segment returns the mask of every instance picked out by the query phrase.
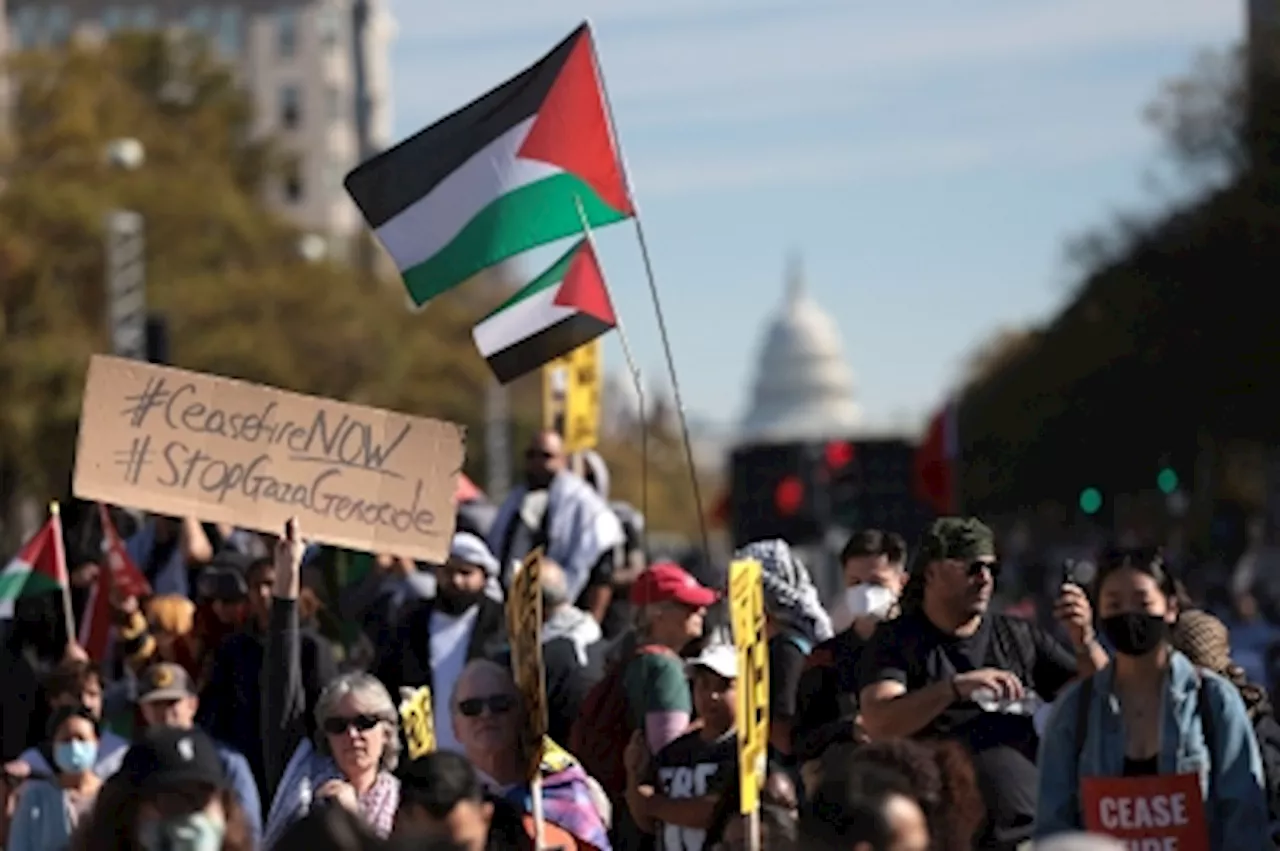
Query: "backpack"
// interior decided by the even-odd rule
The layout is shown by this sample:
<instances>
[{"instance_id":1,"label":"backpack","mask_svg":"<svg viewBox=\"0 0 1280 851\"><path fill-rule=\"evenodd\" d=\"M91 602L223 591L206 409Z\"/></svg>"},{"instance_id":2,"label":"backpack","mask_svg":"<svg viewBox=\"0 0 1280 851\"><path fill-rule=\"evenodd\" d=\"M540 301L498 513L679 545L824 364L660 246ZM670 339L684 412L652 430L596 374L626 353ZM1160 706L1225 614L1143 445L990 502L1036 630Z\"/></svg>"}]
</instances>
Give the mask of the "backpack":
<instances>
[{"instance_id":1,"label":"backpack","mask_svg":"<svg viewBox=\"0 0 1280 851\"><path fill-rule=\"evenodd\" d=\"M643 655L675 655L668 647L657 645L642 645L610 666L601 680L594 685L583 700L579 713L570 730L569 750L579 761L588 774L596 779L611 797L621 796L626 791L626 774L624 752L634 730L629 718L624 676L631 662Z\"/></svg>"},{"instance_id":2,"label":"backpack","mask_svg":"<svg viewBox=\"0 0 1280 851\"><path fill-rule=\"evenodd\" d=\"M1263 763L1265 786L1269 814L1271 818L1273 838L1280 838L1280 726L1275 719L1273 711L1269 709L1255 719L1253 725Z\"/></svg>"}]
</instances>

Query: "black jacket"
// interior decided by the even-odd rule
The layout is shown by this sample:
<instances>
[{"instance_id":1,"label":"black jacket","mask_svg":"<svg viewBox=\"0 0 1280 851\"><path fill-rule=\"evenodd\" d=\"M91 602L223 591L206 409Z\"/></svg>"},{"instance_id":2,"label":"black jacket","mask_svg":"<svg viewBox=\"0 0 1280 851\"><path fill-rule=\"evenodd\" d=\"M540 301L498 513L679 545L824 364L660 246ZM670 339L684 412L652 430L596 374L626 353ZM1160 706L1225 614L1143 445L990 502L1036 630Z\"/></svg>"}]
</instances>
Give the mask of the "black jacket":
<instances>
[{"instance_id":1,"label":"black jacket","mask_svg":"<svg viewBox=\"0 0 1280 851\"><path fill-rule=\"evenodd\" d=\"M433 686L431 662L430 628L431 616L434 610L434 601L423 601L413 606L404 613L385 646L381 648L373 672L385 685L395 700L399 701L399 688L407 687ZM494 655L499 649L504 633L505 616L503 605L485 596L479 604L479 610L467 649L467 660Z\"/></svg>"},{"instance_id":2,"label":"black jacket","mask_svg":"<svg viewBox=\"0 0 1280 851\"><path fill-rule=\"evenodd\" d=\"M266 780L262 741L262 707L261 674L266 651L266 636L255 628L248 628L225 639L215 652L210 678L201 695L197 723L214 738L245 755L261 791L265 789ZM339 673L331 645L311 628L304 627L300 630L301 656L301 675L305 697L304 710L309 733L314 733L313 711L321 690Z\"/></svg>"}]
</instances>

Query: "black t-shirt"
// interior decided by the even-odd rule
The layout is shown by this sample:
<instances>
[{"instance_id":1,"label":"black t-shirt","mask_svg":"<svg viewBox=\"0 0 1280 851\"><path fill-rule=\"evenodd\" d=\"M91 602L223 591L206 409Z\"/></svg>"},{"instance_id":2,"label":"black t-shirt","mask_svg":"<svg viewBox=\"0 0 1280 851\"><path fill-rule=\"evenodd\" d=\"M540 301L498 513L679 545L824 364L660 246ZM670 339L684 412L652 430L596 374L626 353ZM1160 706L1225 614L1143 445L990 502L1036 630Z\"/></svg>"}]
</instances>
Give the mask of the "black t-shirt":
<instances>
[{"instance_id":1,"label":"black t-shirt","mask_svg":"<svg viewBox=\"0 0 1280 851\"><path fill-rule=\"evenodd\" d=\"M735 732L730 732L712 741L703 740L699 731L692 731L671 742L654 757L649 780L667 797L680 800L695 799L710 795L723 795L730 785L738 782L737 763L738 742ZM662 824L662 851L703 851L707 831L675 825Z\"/></svg>"},{"instance_id":2,"label":"black t-shirt","mask_svg":"<svg viewBox=\"0 0 1280 851\"><path fill-rule=\"evenodd\" d=\"M998 614L986 615L974 635L960 638L940 631L921 613L916 611L880 626L862 655L859 668L859 690L878 682L894 680L912 692L962 673L985 668L995 668L1013 672L1026 687L1032 688L1048 702L1077 675L1073 650L1029 621ZM953 704L917 735L924 737L958 738L967 741L974 750L1002 744L1013 744L1033 733L1030 717L985 712L972 701ZM1028 755L1034 760L1034 747Z\"/></svg>"},{"instance_id":3,"label":"black t-shirt","mask_svg":"<svg viewBox=\"0 0 1280 851\"><path fill-rule=\"evenodd\" d=\"M853 720L856 715L858 661L867 642L851 627L814 648L808 659L797 689L796 710L793 722L793 749L796 759L801 762L819 758L826 748L835 743L853 741Z\"/></svg>"},{"instance_id":4,"label":"black t-shirt","mask_svg":"<svg viewBox=\"0 0 1280 851\"><path fill-rule=\"evenodd\" d=\"M796 639L779 635L770 639L768 643L769 665L769 706L770 716L774 718L794 718L797 710L797 700L799 683L807 663L808 649L803 647Z\"/></svg>"},{"instance_id":5,"label":"black t-shirt","mask_svg":"<svg viewBox=\"0 0 1280 851\"><path fill-rule=\"evenodd\" d=\"M860 659L860 689L882 681L897 681L913 692L961 673L984 668L998 668L1015 674L1025 687L1032 688L1048 702L1077 674L1074 653L1061 642L1028 621L999 614L986 615L974 635L962 638L940 631L919 611L881 625ZM1034 821L1038 780L1035 763L1038 742L1031 717L984 711L972 701L954 703L916 736L960 740L970 748L989 819L979 847L998 849L1012 848L1030 836Z\"/></svg>"}]
</instances>

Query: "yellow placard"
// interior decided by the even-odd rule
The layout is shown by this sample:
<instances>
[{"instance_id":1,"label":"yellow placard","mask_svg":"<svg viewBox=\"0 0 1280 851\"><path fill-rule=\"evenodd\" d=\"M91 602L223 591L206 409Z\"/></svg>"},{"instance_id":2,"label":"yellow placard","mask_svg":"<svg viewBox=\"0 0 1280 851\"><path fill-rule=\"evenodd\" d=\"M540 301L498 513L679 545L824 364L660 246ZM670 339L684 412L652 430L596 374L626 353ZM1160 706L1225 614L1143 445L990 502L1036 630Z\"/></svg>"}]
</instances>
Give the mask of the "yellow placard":
<instances>
[{"instance_id":1,"label":"yellow placard","mask_svg":"<svg viewBox=\"0 0 1280 851\"><path fill-rule=\"evenodd\" d=\"M563 437L566 451L571 453L596 448L599 438L603 376L602 365L602 339L597 339L543 366L543 429L555 431Z\"/></svg>"},{"instance_id":2,"label":"yellow placard","mask_svg":"<svg viewBox=\"0 0 1280 851\"><path fill-rule=\"evenodd\" d=\"M527 710L528 727L526 742L541 743L548 729L548 714L545 696L545 677L541 641L543 614L540 570L543 553L540 547L528 555L513 578L508 596L506 609L508 633L512 657L512 669ZM542 757L541 747L537 745L531 755L530 778L536 774Z\"/></svg>"},{"instance_id":3,"label":"yellow placard","mask_svg":"<svg viewBox=\"0 0 1280 851\"><path fill-rule=\"evenodd\" d=\"M436 749L432 693L429 686L422 686L401 702L399 709L405 734L409 760L413 760L432 752Z\"/></svg>"},{"instance_id":4,"label":"yellow placard","mask_svg":"<svg viewBox=\"0 0 1280 851\"><path fill-rule=\"evenodd\" d=\"M758 810L761 788L765 782L769 739L769 691L768 646L764 607L761 563L753 559L731 562L729 574L730 615L738 661L737 705L736 716L738 735L741 812L746 814Z\"/></svg>"}]
</instances>

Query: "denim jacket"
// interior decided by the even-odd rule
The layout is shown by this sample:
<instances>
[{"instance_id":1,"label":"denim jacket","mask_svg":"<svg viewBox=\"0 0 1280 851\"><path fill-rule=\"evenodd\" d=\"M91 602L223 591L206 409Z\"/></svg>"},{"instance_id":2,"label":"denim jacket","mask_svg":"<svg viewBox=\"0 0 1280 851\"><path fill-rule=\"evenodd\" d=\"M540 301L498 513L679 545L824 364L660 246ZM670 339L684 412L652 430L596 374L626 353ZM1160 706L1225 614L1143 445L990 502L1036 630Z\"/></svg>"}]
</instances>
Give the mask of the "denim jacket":
<instances>
[{"instance_id":1,"label":"denim jacket","mask_svg":"<svg viewBox=\"0 0 1280 851\"><path fill-rule=\"evenodd\" d=\"M1173 652L1162 707L1162 724L1158 765L1160 774L1199 774L1212 851L1272 848L1260 752L1242 700L1236 688L1223 678L1206 671L1198 671L1184 655ZM1118 777L1123 775L1126 739L1119 701L1112 692L1113 670L1110 666L1094 675L1087 733L1080 753L1076 754L1079 682L1059 695L1048 721L1039 751L1039 792L1035 836L1041 838L1083 828L1079 795L1080 777ZM1198 710L1198 689L1205 689L1206 704L1213 716L1211 726L1215 742L1207 743Z\"/></svg>"}]
</instances>

